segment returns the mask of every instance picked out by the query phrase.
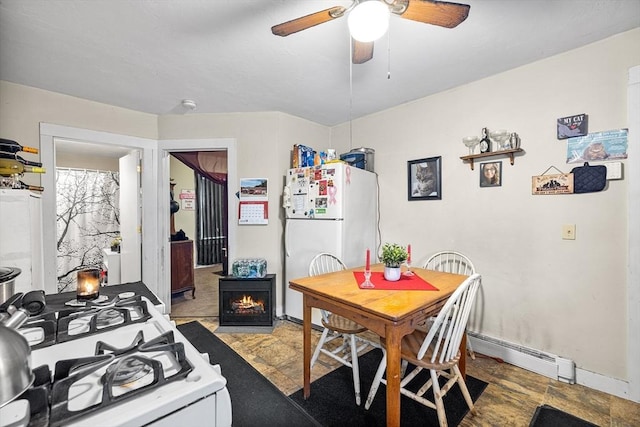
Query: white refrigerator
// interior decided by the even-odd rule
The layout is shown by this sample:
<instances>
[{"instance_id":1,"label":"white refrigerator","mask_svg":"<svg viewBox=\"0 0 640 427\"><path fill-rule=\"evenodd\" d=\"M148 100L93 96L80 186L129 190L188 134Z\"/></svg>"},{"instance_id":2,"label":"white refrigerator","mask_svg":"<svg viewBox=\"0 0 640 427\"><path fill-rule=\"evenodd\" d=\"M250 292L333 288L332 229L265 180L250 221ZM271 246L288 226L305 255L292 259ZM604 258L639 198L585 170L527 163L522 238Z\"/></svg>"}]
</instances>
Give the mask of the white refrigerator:
<instances>
[{"instance_id":1,"label":"white refrigerator","mask_svg":"<svg viewBox=\"0 0 640 427\"><path fill-rule=\"evenodd\" d=\"M284 312L287 317L299 320L303 318L302 293L289 289L289 281L296 278L307 277L310 262L317 253L326 252L336 255L350 268L364 265L367 248L375 256L377 248L378 197L377 184L377 177L374 173L342 163L331 163L320 166L289 169L286 176L283 197L286 221L284 235L285 257L285 291ZM314 309L312 313L312 323L321 325L320 310Z\"/></svg>"},{"instance_id":2,"label":"white refrigerator","mask_svg":"<svg viewBox=\"0 0 640 427\"><path fill-rule=\"evenodd\" d=\"M45 290L50 293L51 288L45 288L42 245L42 217L41 194L26 190L1 188L0 193L0 267L12 267L21 269L21 274L15 278L15 293L21 292L25 293L34 290ZM53 289L55 289L55 283L52 283Z\"/></svg>"}]
</instances>

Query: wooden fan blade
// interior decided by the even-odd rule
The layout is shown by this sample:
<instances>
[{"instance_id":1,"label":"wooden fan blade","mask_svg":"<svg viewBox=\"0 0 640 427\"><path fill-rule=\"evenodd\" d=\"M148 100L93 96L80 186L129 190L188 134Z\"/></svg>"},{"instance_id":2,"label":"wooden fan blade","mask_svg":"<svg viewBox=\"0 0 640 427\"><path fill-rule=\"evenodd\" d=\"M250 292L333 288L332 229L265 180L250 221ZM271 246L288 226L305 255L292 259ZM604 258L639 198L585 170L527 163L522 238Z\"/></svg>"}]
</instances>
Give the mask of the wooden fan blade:
<instances>
[{"instance_id":1,"label":"wooden fan blade","mask_svg":"<svg viewBox=\"0 0 640 427\"><path fill-rule=\"evenodd\" d=\"M355 64L361 64L366 62L373 58L373 54L374 42L360 42L352 38L352 62Z\"/></svg>"},{"instance_id":2,"label":"wooden fan blade","mask_svg":"<svg viewBox=\"0 0 640 427\"><path fill-rule=\"evenodd\" d=\"M306 29L342 16L346 9L341 6L337 6L328 9L307 15L287 22L276 25L271 28L273 35L283 36L283 37Z\"/></svg>"},{"instance_id":3,"label":"wooden fan blade","mask_svg":"<svg viewBox=\"0 0 640 427\"><path fill-rule=\"evenodd\" d=\"M450 28L454 28L466 19L468 15L470 7L469 5L455 3L426 0L409 0L407 8L400 16L403 18L434 25Z\"/></svg>"}]
</instances>

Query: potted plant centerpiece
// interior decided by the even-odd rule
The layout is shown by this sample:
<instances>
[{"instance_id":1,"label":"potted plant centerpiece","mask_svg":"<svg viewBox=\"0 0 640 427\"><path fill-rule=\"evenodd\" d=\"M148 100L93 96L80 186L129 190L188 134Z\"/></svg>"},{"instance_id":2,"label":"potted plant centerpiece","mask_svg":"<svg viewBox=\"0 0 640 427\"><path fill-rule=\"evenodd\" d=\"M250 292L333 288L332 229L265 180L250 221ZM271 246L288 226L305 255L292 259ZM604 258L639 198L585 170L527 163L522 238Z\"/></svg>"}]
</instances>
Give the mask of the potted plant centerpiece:
<instances>
[{"instance_id":1,"label":"potted plant centerpiece","mask_svg":"<svg viewBox=\"0 0 640 427\"><path fill-rule=\"evenodd\" d=\"M389 281L396 281L400 279L401 273L401 265L408 258L408 253L406 249L400 245L387 243L383 245L381 260L385 264L384 273L385 279Z\"/></svg>"}]
</instances>

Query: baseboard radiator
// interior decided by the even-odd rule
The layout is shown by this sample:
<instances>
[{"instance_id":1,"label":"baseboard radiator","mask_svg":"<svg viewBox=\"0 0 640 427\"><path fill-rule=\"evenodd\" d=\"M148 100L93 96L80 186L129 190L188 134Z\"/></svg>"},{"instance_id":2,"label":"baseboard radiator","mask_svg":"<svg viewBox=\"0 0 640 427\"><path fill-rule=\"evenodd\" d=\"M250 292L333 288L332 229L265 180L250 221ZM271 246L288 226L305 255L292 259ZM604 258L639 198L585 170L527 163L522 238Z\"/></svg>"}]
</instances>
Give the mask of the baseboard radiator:
<instances>
[{"instance_id":1,"label":"baseboard radiator","mask_svg":"<svg viewBox=\"0 0 640 427\"><path fill-rule=\"evenodd\" d=\"M508 363L548 377L564 382L572 384L576 383L576 375L575 364L572 360L563 358L558 356L522 346L470 331L468 331L467 335L474 352L493 357L499 358Z\"/></svg>"}]
</instances>

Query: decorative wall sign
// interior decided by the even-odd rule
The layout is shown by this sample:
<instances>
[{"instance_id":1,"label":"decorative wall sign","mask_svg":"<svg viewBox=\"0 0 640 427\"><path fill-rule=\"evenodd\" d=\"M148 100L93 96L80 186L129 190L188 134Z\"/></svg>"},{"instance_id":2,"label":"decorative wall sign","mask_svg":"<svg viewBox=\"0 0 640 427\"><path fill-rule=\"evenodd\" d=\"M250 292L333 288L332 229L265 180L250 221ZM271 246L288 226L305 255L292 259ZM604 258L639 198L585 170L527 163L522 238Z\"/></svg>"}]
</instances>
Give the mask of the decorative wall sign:
<instances>
[{"instance_id":1,"label":"decorative wall sign","mask_svg":"<svg viewBox=\"0 0 640 427\"><path fill-rule=\"evenodd\" d=\"M574 192L574 176L570 173L563 173L552 165L541 176L532 176L532 194L535 195L571 194ZM558 174L545 175L550 169L554 169L561 174Z\"/></svg>"},{"instance_id":2,"label":"decorative wall sign","mask_svg":"<svg viewBox=\"0 0 640 427\"><path fill-rule=\"evenodd\" d=\"M570 116L557 119L557 139L565 139L580 136L587 135L588 131L588 114L580 114L578 115Z\"/></svg>"},{"instance_id":3,"label":"decorative wall sign","mask_svg":"<svg viewBox=\"0 0 640 427\"><path fill-rule=\"evenodd\" d=\"M196 195L194 189L182 189L179 195L179 198L181 202L181 209L189 211L195 211L195 203Z\"/></svg>"},{"instance_id":4,"label":"decorative wall sign","mask_svg":"<svg viewBox=\"0 0 640 427\"><path fill-rule=\"evenodd\" d=\"M567 163L582 163L590 161L610 161L623 159L627 159L628 129L621 129L608 131L592 133L581 137L569 138L567 142Z\"/></svg>"},{"instance_id":5,"label":"decorative wall sign","mask_svg":"<svg viewBox=\"0 0 640 427\"><path fill-rule=\"evenodd\" d=\"M441 200L442 195L441 184L441 156L410 161L408 161L408 201L419 200Z\"/></svg>"}]
</instances>

